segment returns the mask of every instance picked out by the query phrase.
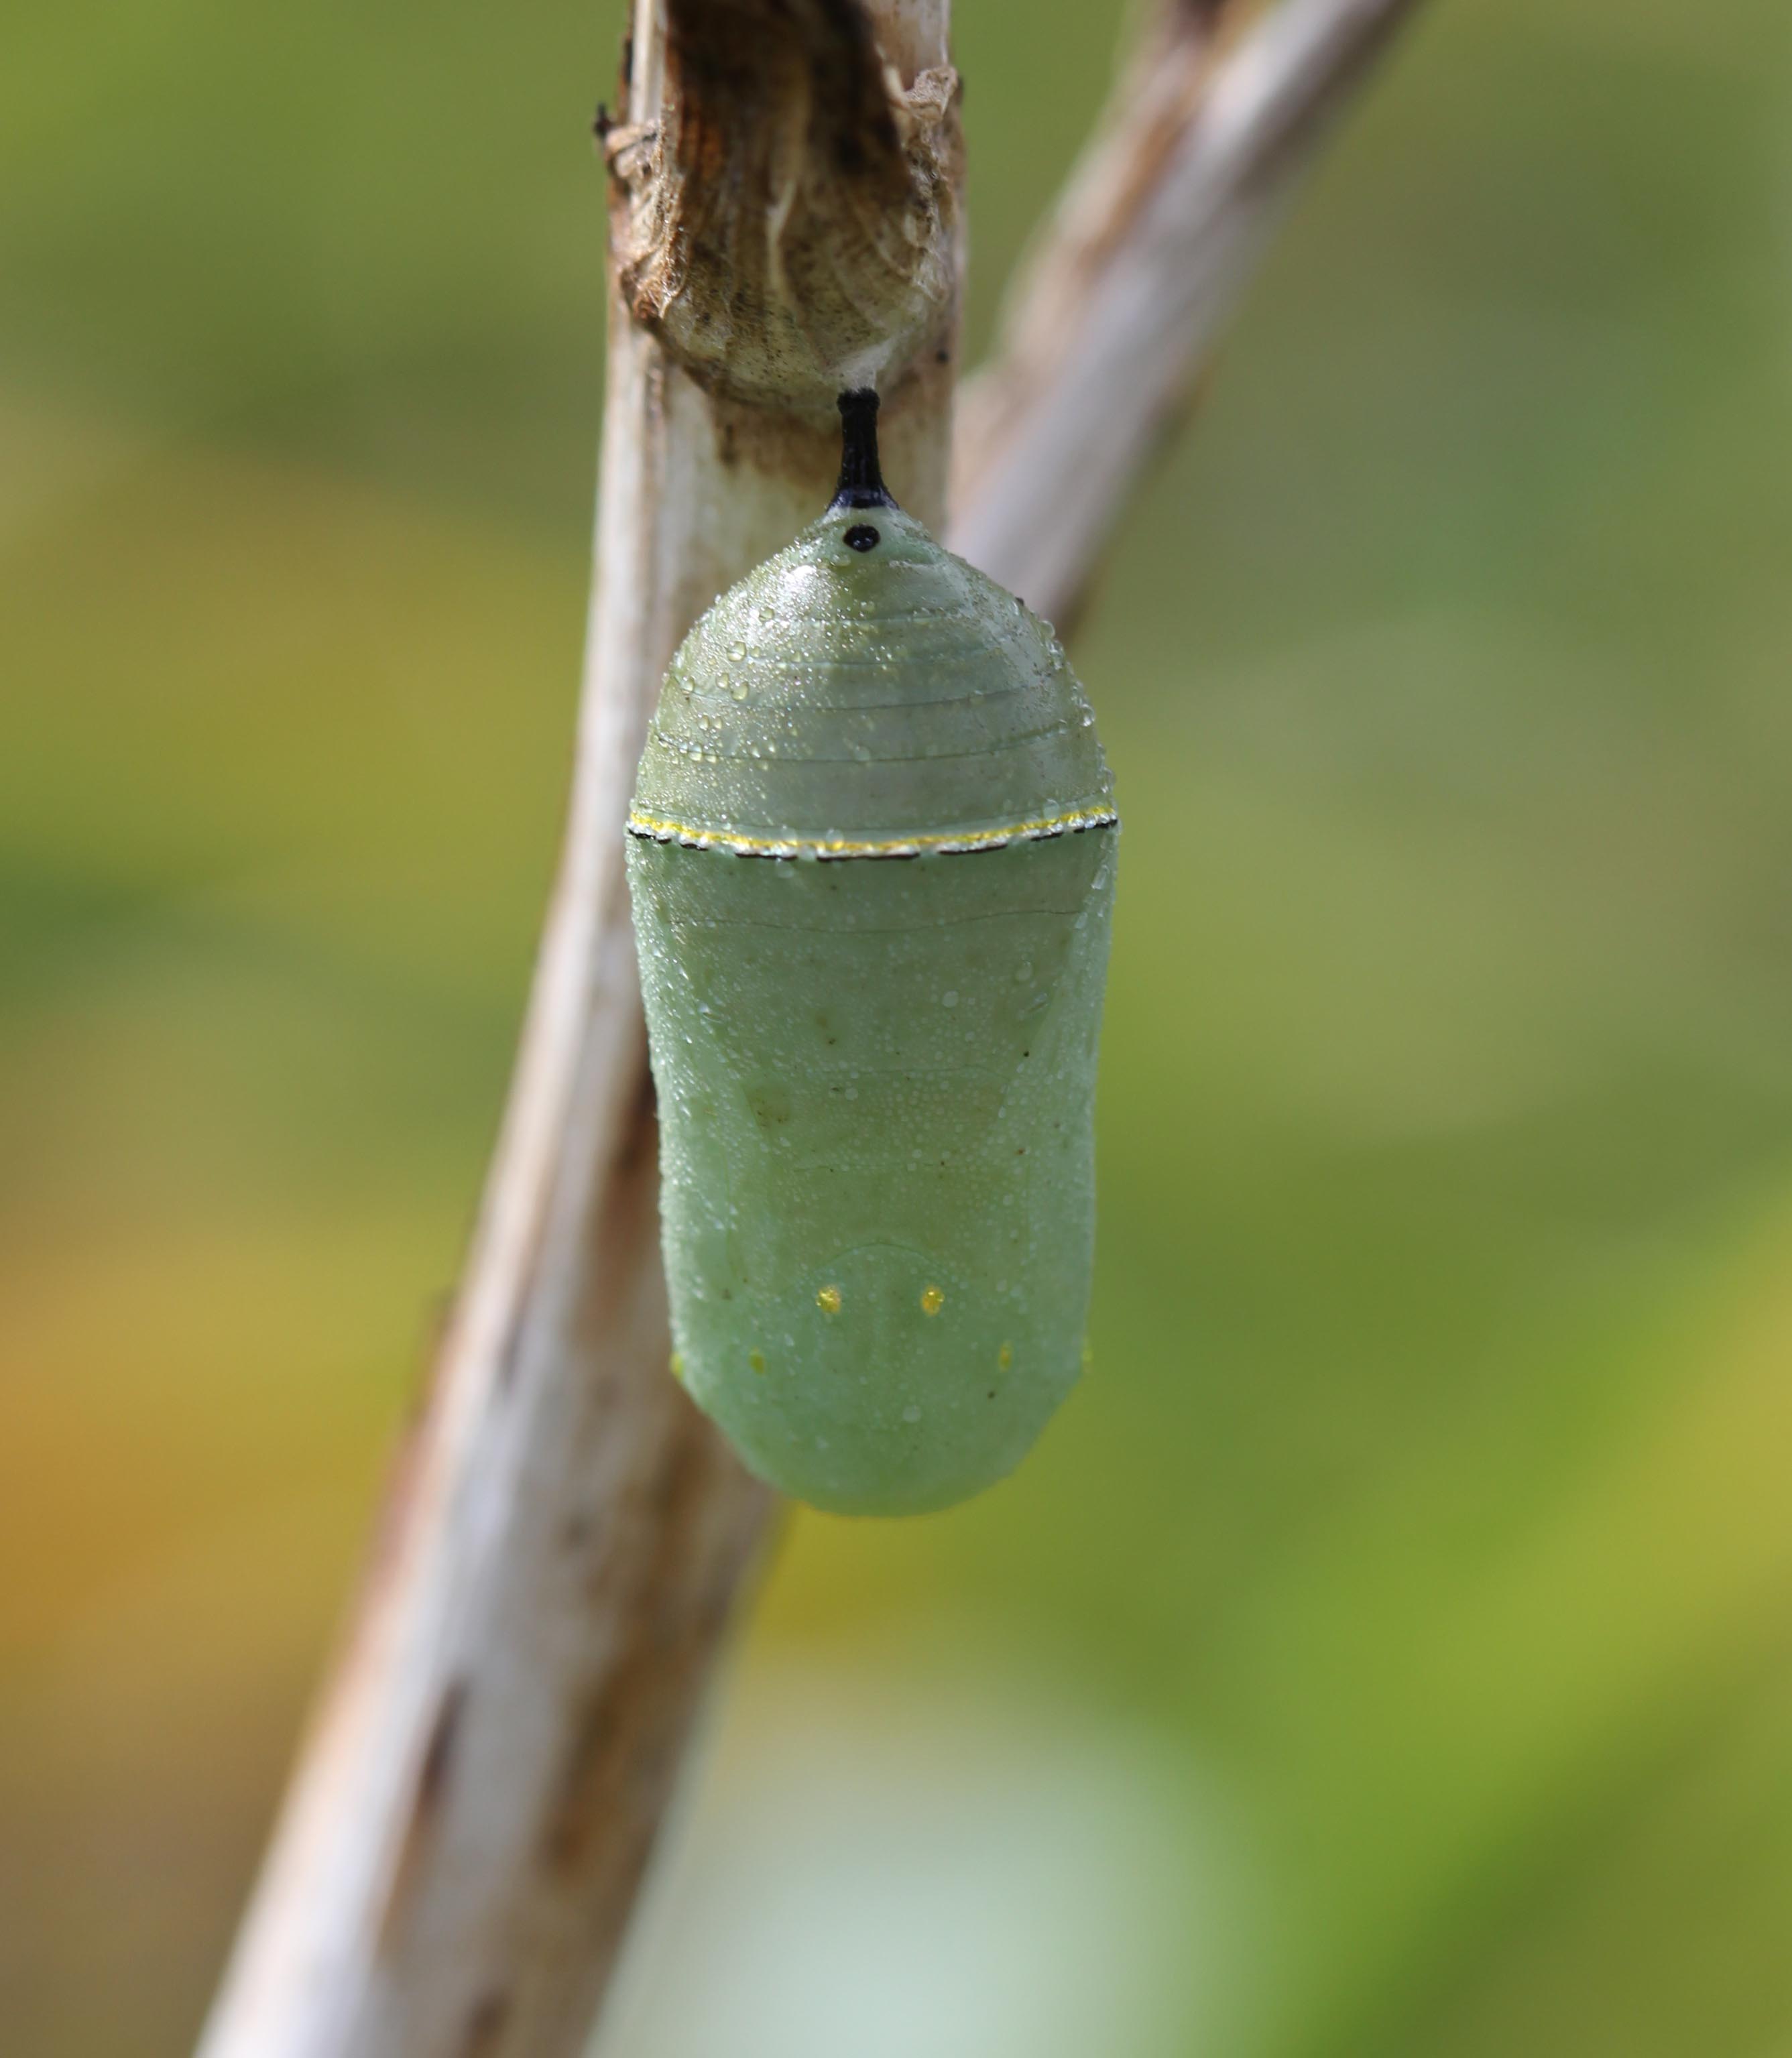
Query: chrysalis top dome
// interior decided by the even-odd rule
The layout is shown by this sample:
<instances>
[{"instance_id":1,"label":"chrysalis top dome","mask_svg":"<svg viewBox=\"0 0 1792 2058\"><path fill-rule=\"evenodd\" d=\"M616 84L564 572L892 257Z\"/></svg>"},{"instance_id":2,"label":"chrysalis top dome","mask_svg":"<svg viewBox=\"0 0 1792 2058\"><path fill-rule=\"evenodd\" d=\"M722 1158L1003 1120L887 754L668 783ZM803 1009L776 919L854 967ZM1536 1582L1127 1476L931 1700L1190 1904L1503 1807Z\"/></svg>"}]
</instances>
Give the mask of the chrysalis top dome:
<instances>
[{"instance_id":1,"label":"chrysalis top dome","mask_svg":"<svg viewBox=\"0 0 1792 2058\"><path fill-rule=\"evenodd\" d=\"M638 835L772 856L896 855L978 848L1113 820L1112 787L1083 693L1051 629L888 500L856 504L845 491L827 514L722 596L694 627L673 660L642 760L630 827Z\"/></svg>"}]
</instances>

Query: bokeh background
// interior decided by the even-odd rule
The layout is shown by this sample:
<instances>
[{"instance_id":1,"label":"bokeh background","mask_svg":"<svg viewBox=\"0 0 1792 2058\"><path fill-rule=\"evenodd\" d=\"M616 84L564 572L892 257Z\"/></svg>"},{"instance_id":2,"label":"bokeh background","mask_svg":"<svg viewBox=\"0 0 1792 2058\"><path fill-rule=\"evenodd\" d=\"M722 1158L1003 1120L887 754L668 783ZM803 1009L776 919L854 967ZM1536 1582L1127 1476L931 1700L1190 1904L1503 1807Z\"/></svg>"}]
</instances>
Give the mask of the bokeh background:
<instances>
[{"instance_id":1,"label":"bokeh background","mask_svg":"<svg viewBox=\"0 0 1792 2058\"><path fill-rule=\"evenodd\" d=\"M730 1683L606 2036L618 2058L1788 2058L1792 2020L1792 20L1777 0L1436 0L1300 204L1193 429L1139 497L1079 640L1127 818L1100 1120L1103 1214L1092 1374L1020 1476L961 1512L902 1524L797 1518ZM165 2058L195 2034L465 1237L499 1113L566 784L600 392L602 187L586 124L614 74L616 0L328 0L284 11L209 0L34 0L10 18L0 114L0 2049L22 2058ZM1067 0L960 0L975 215L971 342L1105 86L1118 10Z\"/></svg>"}]
</instances>

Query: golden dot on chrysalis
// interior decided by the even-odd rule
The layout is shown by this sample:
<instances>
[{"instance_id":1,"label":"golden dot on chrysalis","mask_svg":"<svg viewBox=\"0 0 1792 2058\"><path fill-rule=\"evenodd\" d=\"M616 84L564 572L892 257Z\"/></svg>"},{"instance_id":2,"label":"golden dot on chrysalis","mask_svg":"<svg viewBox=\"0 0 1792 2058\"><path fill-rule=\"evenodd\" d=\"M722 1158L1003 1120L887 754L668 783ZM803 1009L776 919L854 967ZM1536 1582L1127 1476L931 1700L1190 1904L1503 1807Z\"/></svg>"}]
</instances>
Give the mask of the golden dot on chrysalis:
<instances>
[{"instance_id":1,"label":"golden dot on chrysalis","mask_svg":"<svg viewBox=\"0 0 1792 2058\"><path fill-rule=\"evenodd\" d=\"M836 1285L827 1285L819 1289L816 1297L817 1306L826 1314L833 1315L839 1313L842 1305L842 1293Z\"/></svg>"},{"instance_id":2,"label":"golden dot on chrysalis","mask_svg":"<svg viewBox=\"0 0 1792 2058\"><path fill-rule=\"evenodd\" d=\"M670 1360L670 1369L673 1377L681 1382L684 1377L685 1363L682 1353L674 1350L671 1354Z\"/></svg>"},{"instance_id":3,"label":"golden dot on chrysalis","mask_svg":"<svg viewBox=\"0 0 1792 2058\"><path fill-rule=\"evenodd\" d=\"M930 1285L923 1290L920 1298L920 1307L924 1314L932 1317L937 1314L943 1307L945 1297L942 1290L936 1285Z\"/></svg>"},{"instance_id":4,"label":"golden dot on chrysalis","mask_svg":"<svg viewBox=\"0 0 1792 2058\"><path fill-rule=\"evenodd\" d=\"M765 1358L761 1352L756 1349L749 1352L749 1362L752 1370L757 1374L763 1375L766 1369Z\"/></svg>"},{"instance_id":5,"label":"golden dot on chrysalis","mask_svg":"<svg viewBox=\"0 0 1792 2058\"><path fill-rule=\"evenodd\" d=\"M998 1355L998 1364L1000 1369L1005 1372L1011 1367L1013 1355L1011 1345L1005 1341L1000 1346Z\"/></svg>"}]
</instances>

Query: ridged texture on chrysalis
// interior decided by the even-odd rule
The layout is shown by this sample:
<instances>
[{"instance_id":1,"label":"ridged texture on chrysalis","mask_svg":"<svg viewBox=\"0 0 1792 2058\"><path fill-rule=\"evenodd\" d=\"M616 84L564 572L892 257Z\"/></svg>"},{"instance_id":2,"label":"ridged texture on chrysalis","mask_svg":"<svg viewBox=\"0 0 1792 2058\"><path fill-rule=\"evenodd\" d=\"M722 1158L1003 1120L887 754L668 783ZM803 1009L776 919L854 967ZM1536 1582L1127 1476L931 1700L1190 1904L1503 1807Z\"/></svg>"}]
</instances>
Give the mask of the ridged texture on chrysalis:
<instances>
[{"instance_id":1,"label":"ridged texture on chrysalis","mask_svg":"<svg viewBox=\"0 0 1792 2058\"><path fill-rule=\"evenodd\" d=\"M628 852L662 1139L662 1211L677 1370L757 1474L797 1498L838 1512L890 1514L939 1508L975 1492L1015 1467L1079 1372L1095 1227L1092 1107L1117 845L1111 786L1086 701L1051 629L893 507L836 506L721 598L692 631L670 669L641 765Z\"/></svg>"}]
</instances>

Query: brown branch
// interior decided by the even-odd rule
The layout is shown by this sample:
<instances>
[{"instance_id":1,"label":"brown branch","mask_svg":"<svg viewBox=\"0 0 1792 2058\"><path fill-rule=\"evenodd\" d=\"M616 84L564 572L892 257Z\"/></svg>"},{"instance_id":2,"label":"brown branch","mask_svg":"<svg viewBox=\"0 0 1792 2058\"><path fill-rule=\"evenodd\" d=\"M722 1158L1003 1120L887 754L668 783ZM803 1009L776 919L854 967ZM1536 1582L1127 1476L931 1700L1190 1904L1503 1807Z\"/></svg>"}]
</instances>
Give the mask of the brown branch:
<instances>
[{"instance_id":1,"label":"brown branch","mask_svg":"<svg viewBox=\"0 0 1792 2058\"><path fill-rule=\"evenodd\" d=\"M956 305L956 113L941 9L889 0L842 32L846 6L639 0L625 126L608 137L616 255L650 324L613 304L595 588L570 820L506 1122L455 1312L356 1621L310 1741L202 2048L211 2058L561 2058L585 2040L735 1595L761 1544L773 1505L672 1381L658 1240L656 1147L620 832L650 708L673 649L706 603L825 504L838 445L805 420L804 391L774 389L779 350L757 383L718 378L702 339L726 323L789 338L799 308L808 387L831 398L869 353L888 386L889 464L917 507L940 509ZM757 38L754 117L778 149L736 149L709 77L746 22ZM844 236L840 216L905 224L900 248ZM840 105L856 135L874 98L886 125L852 169ZM638 227L651 220L677 260L655 268ZM832 299L814 286L823 237Z\"/></svg>"},{"instance_id":2,"label":"brown branch","mask_svg":"<svg viewBox=\"0 0 1792 2058\"><path fill-rule=\"evenodd\" d=\"M202 2048L204 2058L572 2058L593 2020L700 1699L773 1508L666 1374L667 1323L658 1248L656 1144L619 832L654 694L677 642L713 596L801 526L826 498L836 455L826 403L873 371L885 391L885 465L897 495L929 522L942 518L959 269L956 83L946 60L943 1L638 0L625 123L610 132L613 299L594 594L570 817L503 1133L428 1405L400 1468L356 1620L310 1738ZM1182 5L1157 71L1135 74L1035 269L1003 366L970 413L960 545L1035 598L1073 594L1111 520L1151 423L1181 387L1323 113L1409 0L1289 0L1222 58L1228 0ZM1144 363L1115 340L1130 319L1153 340ZM1107 461L1071 470L1106 423Z\"/></svg>"}]
</instances>

